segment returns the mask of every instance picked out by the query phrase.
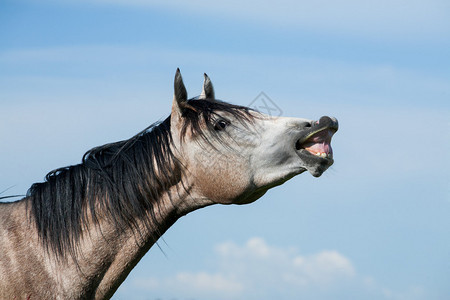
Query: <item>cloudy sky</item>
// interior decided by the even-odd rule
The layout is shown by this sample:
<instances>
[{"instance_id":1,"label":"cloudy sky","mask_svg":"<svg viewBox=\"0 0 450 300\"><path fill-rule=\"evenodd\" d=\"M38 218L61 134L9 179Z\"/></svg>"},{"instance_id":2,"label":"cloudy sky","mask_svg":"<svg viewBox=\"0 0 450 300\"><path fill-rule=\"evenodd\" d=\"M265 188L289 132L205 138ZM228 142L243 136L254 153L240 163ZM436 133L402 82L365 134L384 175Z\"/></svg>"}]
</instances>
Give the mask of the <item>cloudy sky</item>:
<instances>
[{"instance_id":1,"label":"cloudy sky","mask_svg":"<svg viewBox=\"0 0 450 300\"><path fill-rule=\"evenodd\" d=\"M98 145L127 138L170 113L174 71L180 66L190 97L200 95L204 71L212 78L218 98L240 105L263 104L258 96L262 91L281 115L317 119L324 114L339 118L340 128L333 141L336 164L319 179L305 173L272 190L255 203L245 206L213 206L195 212L178 221L143 259L119 289L113 299L251 299L448 299L450 292L450 83L450 1L438 0L250 1L146 1L142 0L44 1L3 0L0 4L0 140L0 191L3 195L24 194L31 184L42 180L47 172L58 167L79 163L86 150Z\"/></svg>"}]
</instances>

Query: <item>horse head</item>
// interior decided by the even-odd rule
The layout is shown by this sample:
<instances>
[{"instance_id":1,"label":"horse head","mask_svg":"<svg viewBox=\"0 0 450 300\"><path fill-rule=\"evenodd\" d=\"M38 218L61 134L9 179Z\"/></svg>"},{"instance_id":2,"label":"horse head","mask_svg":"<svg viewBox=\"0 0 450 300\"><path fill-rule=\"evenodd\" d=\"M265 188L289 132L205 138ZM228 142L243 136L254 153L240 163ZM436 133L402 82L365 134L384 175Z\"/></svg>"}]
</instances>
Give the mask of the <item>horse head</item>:
<instances>
[{"instance_id":1,"label":"horse head","mask_svg":"<svg viewBox=\"0 0 450 300\"><path fill-rule=\"evenodd\" d=\"M333 152L330 144L333 135L338 129L338 123L335 118L324 116L317 121L300 118L270 116L243 106L232 105L216 99L214 89L210 79L205 73L202 95L195 99L188 100L187 93L179 70L176 71L174 86L174 96L170 120L170 128L173 141L174 154L183 167L185 172L191 179L192 185L198 194L209 199L214 203L231 204L243 204L253 202L259 198L269 189L280 184L305 171L309 171L313 176L318 177L333 164Z\"/></svg>"}]
</instances>

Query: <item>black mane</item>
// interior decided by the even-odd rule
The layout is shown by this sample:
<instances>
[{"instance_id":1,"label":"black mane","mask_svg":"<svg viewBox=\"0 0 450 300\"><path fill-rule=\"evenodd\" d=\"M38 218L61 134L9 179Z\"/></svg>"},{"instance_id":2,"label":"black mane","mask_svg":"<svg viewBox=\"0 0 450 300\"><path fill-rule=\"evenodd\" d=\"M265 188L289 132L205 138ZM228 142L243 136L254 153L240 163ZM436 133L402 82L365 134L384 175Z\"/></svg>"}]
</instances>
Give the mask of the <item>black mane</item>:
<instances>
[{"instance_id":1,"label":"black mane","mask_svg":"<svg viewBox=\"0 0 450 300\"><path fill-rule=\"evenodd\" d=\"M149 228L157 224L156 217L152 214L154 205L158 205L159 197L172 186L180 182L183 168L172 152L172 138L170 130L170 116L161 122L153 124L130 139L101 146L92 149L85 153L80 164L57 169L47 174L44 182L33 184L27 192L27 197L30 201L31 220L35 223L41 240L46 248L61 257L65 257L68 252L75 259L78 243L83 231L92 223L98 225L99 215L106 216L119 232L131 227L137 235L141 233L136 221L140 220ZM182 131L182 137L189 129L193 134L205 137L201 119L206 121L208 131L214 132L214 122L218 112L223 111L231 114L241 120L252 120L249 108L230 104L215 100L188 100L189 108L184 111L183 115L185 122Z\"/></svg>"}]
</instances>

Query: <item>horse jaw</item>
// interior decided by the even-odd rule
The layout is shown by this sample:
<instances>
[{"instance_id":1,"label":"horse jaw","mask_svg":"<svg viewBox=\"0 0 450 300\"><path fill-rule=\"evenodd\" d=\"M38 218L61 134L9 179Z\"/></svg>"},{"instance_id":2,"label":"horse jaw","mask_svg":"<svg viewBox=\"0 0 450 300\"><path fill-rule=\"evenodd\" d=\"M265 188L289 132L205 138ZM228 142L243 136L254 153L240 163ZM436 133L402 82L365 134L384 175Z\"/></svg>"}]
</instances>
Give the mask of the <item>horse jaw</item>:
<instances>
[{"instance_id":1,"label":"horse jaw","mask_svg":"<svg viewBox=\"0 0 450 300\"><path fill-rule=\"evenodd\" d=\"M281 184L295 176L302 173L307 170L300 162L294 146L300 129L311 122L310 120L293 118L281 117L273 118L265 115L261 120L261 123L258 128L260 139L259 145L254 151L251 162L253 173L253 179L255 186L270 188Z\"/></svg>"}]
</instances>

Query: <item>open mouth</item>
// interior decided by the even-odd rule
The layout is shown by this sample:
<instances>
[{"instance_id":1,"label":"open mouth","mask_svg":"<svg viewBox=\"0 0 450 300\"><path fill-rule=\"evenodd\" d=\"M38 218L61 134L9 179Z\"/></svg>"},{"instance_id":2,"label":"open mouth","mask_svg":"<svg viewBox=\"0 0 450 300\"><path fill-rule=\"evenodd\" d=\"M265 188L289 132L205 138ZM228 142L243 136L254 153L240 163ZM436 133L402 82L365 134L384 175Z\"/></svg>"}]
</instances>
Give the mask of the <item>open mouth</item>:
<instances>
[{"instance_id":1,"label":"open mouth","mask_svg":"<svg viewBox=\"0 0 450 300\"><path fill-rule=\"evenodd\" d=\"M309 136L301 143L299 139L296 144L296 150L304 149L310 153L316 156L324 158L333 158L333 153L331 145L331 139L335 131L328 129L324 129Z\"/></svg>"},{"instance_id":2,"label":"open mouth","mask_svg":"<svg viewBox=\"0 0 450 300\"><path fill-rule=\"evenodd\" d=\"M328 117L324 117L313 126L311 131L297 141L295 146L297 151L304 149L309 153L315 156L323 158L332 159L333 157L333 151L331 146L331 142L332 136L337 132L338 128L337 122Z\"/></svg>"}]
</instances>

